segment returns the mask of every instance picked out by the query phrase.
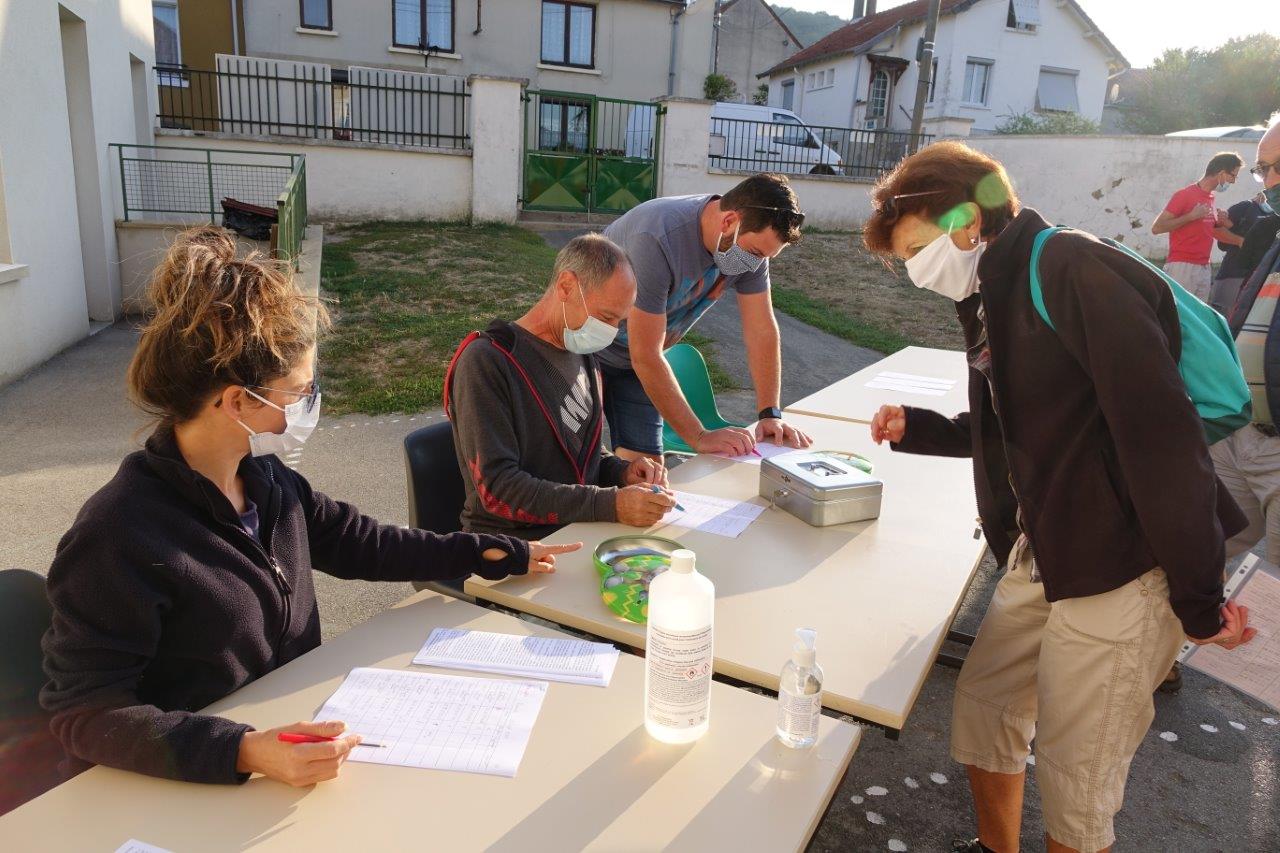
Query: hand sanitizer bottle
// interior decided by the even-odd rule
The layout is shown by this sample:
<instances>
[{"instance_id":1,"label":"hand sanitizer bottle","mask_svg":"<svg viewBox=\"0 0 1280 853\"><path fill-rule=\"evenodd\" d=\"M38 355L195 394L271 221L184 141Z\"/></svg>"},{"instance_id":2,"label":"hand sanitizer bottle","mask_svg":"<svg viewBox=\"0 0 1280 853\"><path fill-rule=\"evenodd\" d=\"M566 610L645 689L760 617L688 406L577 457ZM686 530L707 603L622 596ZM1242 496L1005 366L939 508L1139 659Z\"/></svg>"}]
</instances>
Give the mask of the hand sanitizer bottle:
<instances>
[{"instance_id":1,"label":"hand sanitizer bottle","mask_svg":"<svg viewBox=\"0 0 1280 853\"><path fill-rule=\"evenodd\" d=\"M713 630L714 586L710 580L695 570L695 552L682 548L673 553L669 570L655 577L650 586L646 638L645 695L644 718L646 730L656 739L670 743L690 743L705 734L709 726L710 692L713 661Z\"/></svg>"},{"instance_id":2,"label":"hand sanitizer bottle","mask_svg":"<svg viewBox=\"0 0 1280 853\"><path fill-rule=\"evenodd\" d=\"M809 748L816 742L821 711L822 669L816 662L816 630L802 628L796 630L796 641L791 658L781 671L778 698L777 736L784 745L794 748Z\"/></svg>"}]
</instances>

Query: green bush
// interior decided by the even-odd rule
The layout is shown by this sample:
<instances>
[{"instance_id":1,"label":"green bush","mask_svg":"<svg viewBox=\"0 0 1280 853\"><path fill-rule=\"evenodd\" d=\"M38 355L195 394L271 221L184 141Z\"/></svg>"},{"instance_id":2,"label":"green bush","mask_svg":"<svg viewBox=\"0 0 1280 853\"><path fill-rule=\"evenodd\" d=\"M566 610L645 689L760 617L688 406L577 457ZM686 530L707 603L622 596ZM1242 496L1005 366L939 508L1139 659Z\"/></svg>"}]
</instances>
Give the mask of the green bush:
<instances>
[{"instance_id":1,"label":"green bush","mask_svg":"<svg viewBox=\"0 0 1280 853\"><path fill-rule=\"evenodd\" d=\"M1038 114L1030 112L1007 116L996 129L995 133L1015 135L1022 134L1053 135L1085 135L1101 133L1099 124L1076 113L1058 112Z\"/></svg>"},{"instance_id":2,"label":"green bush","mask_svg":"<svg viewBox=\"0 0 1280 853\"><path fill-rule=\"evenodd\" d=\"M768 84L760 84L752 97L752 103L756 105L768 105L769 89Z\"/></svg>"},{"instance_id":3,"label":"green bush","mask_svg":"<svg viewBox=\"0 0 1280 853\"><path fill-rule=\"evenodd\" d=\"M734 100L738 95L736 83L724 75L716 73L711 73L704 80L704 97L709 100L720 102Z\"/></svg>"}]
</instances>

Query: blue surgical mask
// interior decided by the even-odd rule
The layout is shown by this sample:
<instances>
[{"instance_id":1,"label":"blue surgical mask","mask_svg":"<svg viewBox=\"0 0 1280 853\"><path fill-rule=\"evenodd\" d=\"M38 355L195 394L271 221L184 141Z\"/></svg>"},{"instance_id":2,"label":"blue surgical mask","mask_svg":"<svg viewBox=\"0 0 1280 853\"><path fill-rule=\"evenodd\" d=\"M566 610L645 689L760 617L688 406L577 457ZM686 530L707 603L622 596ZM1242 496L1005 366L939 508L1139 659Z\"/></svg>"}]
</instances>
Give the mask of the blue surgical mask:
<instances>
[{"instance_id":1,"label":"blue surgical mask","mask_svg":"<svg viewBox=\"0 0 1280 853\"><path fill-rule=\"evenodd\" d=\"M1273 211L1280 211L1280 184L1278 184L1264 190L1264 194L1267 203Z\"/></svg>"},{"instance_id":2,"label":"blue surgical mask","mask_svg":"<svg viewBox=\"0 0 1280 853\"><path fill-rule=\"evenodd\" d=\"M577 329L570 329L567 318L567 311L562 301L562 307L565 323L563 338L565 349L575 354L588 355L601 351L613 343L618 333L618 329L591 315L586 307L585 295L580 284L579 289L587 316L582 326Z\"/></svg>"},{"instance_id":3,"label":"blue surgical mask","mask_svg":"<svg viewBox=\"0 0 1280 853\"><path fill-rule=\"evenodd\" d=\"M718 247L713 254L715 263L720 272L726 276L740 275L754 272L759 269L765 260L752 254L738 245L737 241L740 225L735 228L731 247L721 252Z\"/></svg>"},{"instance_id":4,"label":"blue surgical mask","mask_svg":"<svg viewBox=\"0 0 1280 853\"><path fill-rule=\"evenodd\" d=\"M1227 182L1222 182L1217 185L1215 189L1216 193L1221 193L1225 192L1230 188L1231 184Z\"/></svg>"}]
</instances>

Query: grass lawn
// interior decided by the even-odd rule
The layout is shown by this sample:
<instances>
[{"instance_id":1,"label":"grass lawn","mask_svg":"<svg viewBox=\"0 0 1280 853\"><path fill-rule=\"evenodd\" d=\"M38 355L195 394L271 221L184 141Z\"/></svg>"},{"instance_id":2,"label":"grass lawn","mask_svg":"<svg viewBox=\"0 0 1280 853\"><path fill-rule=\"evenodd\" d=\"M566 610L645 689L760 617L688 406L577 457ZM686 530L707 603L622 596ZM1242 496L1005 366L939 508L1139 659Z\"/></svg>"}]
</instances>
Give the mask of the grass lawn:
<instances>
[{"instance_id":1,"label":"grass lawn","mask_svg":"<svg viewBox=\"0 0 1280 853\"><path fill-rule=\"evenodd\" d=\"M469 331L484 328L494 317L517 318L539 297L549 280L556 253L538 235L516 227L412 222L378 222L327 227L321 283L322 295L333 299L334 329L321 341L320 370L324 385L326 410L334 414L357 412L372 414L419 411L440 405L445 366L457 345Z\"/></svg>"},{"instance_id":2,"label":"grass lawn","mask_svg":"<svg viewBox=\"0 0 1280 853\"><path fill-rule=\"evenodd\" d=\"M541 295L552 270L556 253L539 235L518 227L416 222L375 222L327 227L321 286L335 317L334 329L321 342L321 370L327 410L334 414L416 412L440 405L445 368L456 346L469 331L485 327L494 317L516 318ZM963 345L952 301L913 287L899 264L890 272L847 233L809 231L797 245L788 248L773 264L774 304L779 310L850 341L888 354L911 344L956 349ZM734 380L711 357L707 362L716 391L735 389ZM694 332L685 338L709 357L711 339Z\"/></svg>"},{"instance_id":3,"label":"grass lawn","mask_svg":"<svg viewBox=\"0 0 1280 853\"><path fill-rule=\"evenodd\" d=\"M774 305L778 310L858 345L889 354L910 345L962 350L963 340L953 301L912 285L901 263L895 262L891 271L862 247L860 234L806 230L800 242L787 248L771 265Z\"/></svg>"}]
</instances>

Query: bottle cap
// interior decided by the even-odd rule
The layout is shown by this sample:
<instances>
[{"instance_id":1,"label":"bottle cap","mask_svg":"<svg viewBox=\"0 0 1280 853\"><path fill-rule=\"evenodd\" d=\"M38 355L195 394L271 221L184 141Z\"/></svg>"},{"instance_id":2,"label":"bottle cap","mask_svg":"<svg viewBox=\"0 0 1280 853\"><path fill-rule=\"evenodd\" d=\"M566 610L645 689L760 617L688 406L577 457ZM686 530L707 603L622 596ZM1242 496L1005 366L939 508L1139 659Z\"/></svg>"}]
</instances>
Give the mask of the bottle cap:
<instances>
[{"instance_id":1,"label":"bottle cap","mask_svg":"<svg viewBox=\"0 0 1280 853\"><path fill-rule=\"evenodd\" d=\"M792 660L799 666L811 668L816 664L816 629L801 628L796 630L796 641L793 651Z\"/></svg>"},{"instance_id":2,"label":"bottle cap","mask_svg":"<svg viewBox=\"0 0 1280 853\"><path fill-rule=\"evenodd\" d=\"M695 565L695 554L692 550L684 549L680 549L672 552L671 563L671 571L678 573L688 574L693 572Z\"/></svg>"}]
</instances>

